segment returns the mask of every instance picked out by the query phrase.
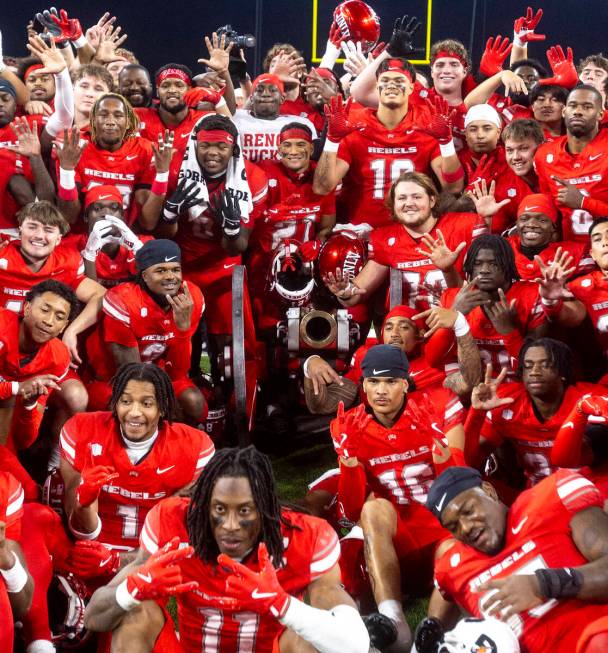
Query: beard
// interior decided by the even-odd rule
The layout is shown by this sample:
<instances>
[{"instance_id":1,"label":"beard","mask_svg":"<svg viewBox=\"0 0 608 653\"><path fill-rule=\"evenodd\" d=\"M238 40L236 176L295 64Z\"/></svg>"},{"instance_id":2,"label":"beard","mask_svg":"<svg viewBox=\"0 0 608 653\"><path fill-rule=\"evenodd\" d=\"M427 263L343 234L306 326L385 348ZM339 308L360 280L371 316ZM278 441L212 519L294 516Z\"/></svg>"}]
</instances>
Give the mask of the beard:
<instances>
[{"instance_id":1,"label":"beard","mask_svg":"<svg viewBox=\"0 0 608 653\"><path fill-rule=\"evenodd\" d=\"M161 102L161 106L164 108L163 109L172 114L176 114L180 112L186 108L187 106L186 102L183 99L182 101L174 106L169 107L162 103Z\"/></svg>"}]
</instances>

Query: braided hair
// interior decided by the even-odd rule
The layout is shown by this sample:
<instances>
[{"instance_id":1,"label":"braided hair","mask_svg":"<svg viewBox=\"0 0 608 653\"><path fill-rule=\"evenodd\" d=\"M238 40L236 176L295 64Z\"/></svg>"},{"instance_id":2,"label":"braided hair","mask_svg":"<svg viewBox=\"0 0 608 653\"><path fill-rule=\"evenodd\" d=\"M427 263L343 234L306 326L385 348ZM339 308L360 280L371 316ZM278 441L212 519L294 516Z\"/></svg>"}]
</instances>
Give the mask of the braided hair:
<instances>
[{"instance_id":1,"label":"braided hair","mask_svg":"<svg viewBox=\"0 0 608 653\"><path fill-rule=\"evenodd\" d=\"M236 478L243 477L248 479L256 509L260 516L261 528L259 539L265 543L275 566L280 566L283 556L284 548L281 527L282 520L280 503L277 496L273 472L269 458L252 446L244 448L224 448L216 452L207 465L193 488L192 497L187 516L187 525L190 542L196 553L203 561L213 563L220 552L215 539L210 518L211 497L217 481L222 477Z\"/></svg>"},{"instance_id":2,"label":"braided hair","mask_svg":"<svg viewBox=\"0 0 608 653\"><path fill-rule=\"evenodd\" d=\"M513 250L509 242L504 238L498 235L492 234L485 234L474 239L469 247L463 264L463 268L468 280L472 280L474 275L473 270L475 261L481 249L491 250L494 254L496 262L500 268L504 271L506 279L512 282L521 279L515 263L515 259Z\"/></svg>"},{"instance_id":3,"label":"braided hair","mask_svg":"<svg viewBox=\"0 0 608 653\"><path fill-rule=\"evenodd\" d=\"M152 363L131 362L123 364L118 370L111 381L112 387L112 393L110 401L110 408L115 418L117 419L116 406L129 381L149 382L155 387L156 400L160 411L159 428L165 419L171 424L175 418L176 410L176 399L172 383L167 373L156 365Z\"/></svg>"},{"instance_id":4,"label":"braided hair","mask_svg":"<svg viewBox=\"0 0 608 653\"><path fill-rule=\"evenodd\" d=\"M126 130L123 137L123 140L136 136L139 128L139 120L130 103L125 97L117 93L110 92L102 94L96 101L91 110L90 117L90 127L91 139L93 143L97 144L97 135L95 123L101 102L107 99L115 99L119 101L123 104L125 110L127 121Z\"/></svg>"},{"instance_id":5,"label":"braided hair","mask_svg":"<svg viewBox=\"0 0 608 653\"><path fill-rule=\"evenodd\" d=\"M564 388L574 384L575 380L573 370L573 356L570 347L564 343L555 339L546 337L536 339L528 338L522 346L519 354L517 375L520 380L523 376L525 355L530 348L537 347L542 347L563 381Z\"/></svg>"}]
</instances>

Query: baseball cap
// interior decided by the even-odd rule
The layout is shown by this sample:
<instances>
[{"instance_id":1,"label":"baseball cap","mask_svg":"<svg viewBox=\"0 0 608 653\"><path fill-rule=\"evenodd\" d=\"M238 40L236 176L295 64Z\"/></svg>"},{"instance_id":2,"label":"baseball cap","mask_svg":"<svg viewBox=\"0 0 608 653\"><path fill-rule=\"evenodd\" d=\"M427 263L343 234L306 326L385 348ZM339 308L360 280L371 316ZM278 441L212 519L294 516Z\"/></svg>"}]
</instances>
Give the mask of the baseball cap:
<instances>
[{"instance_id":1,"label":"baseball cap","mask_svg":"<svg viewBox=\"0 0 608 653\"><path fill-rule=\"evenodd\" d=\"M453 466L447 468L436 478L432 484L427 497L426 505L427 509L435 515L437 519L441 522L441 516L443 511L456 496L469 489L482 486L482 477L479 471L470 467L460 466Z\"/></svg>"},{"instance_id":2,"label":"baseball cap","mask_svg":"<svg viewBox=\"0 0 608 653\"><path fill-rule=\"evenodd\" d=\"M523 213L541 213L550 218L553 223L557 223L558 217L557 209L550 195L540 194L530 194L523 199L518 208L517 215L518 219Z\"/></svg>"},{"instance_id":3,"label":"baseball cap","mask_svg":"<svg viewBox=\"0 0 608 653\"><path fill-rule=\"evenodd\" d=\"M137 271L142 271L154 265L167 262L177 263L181 263L181 251L178 245L174 241L166 239L154 239L146 242L137 252L135 258Z\"/></svg>"},{"instance_id":4,"label":"baseball cap","mask_svg":"<svg viewBox=\"0 0 608 653\"><path fill-rule=\"evenodd\" d=\"M381 377L400 378L407 379L409 370L409 362L404 352L398 347L391 345L380 344L370 348L363 359L361 366L363 378L376 377Z\"/></svg>"},{"instance_id":5,"label":"baseball cap","mask_svg":"<svg viewBox=\"0 0 608 653\"><path fill-rule=\"evenodd\" d=\"M97 201L107 201L112 200L118 202L122 207L123 200L122 195L116 186L110 185L98 185L100 186L95 186L88 191L85 196L84 206L85 212L89 205Z\"/></svg>"},{"instance_id":6,"label":"baseball cap","mask_svg":"<svg viewBox=\"0 0 608 653\"><path fill-rule=\"evenodd\" d=\"M497 111L489 104L480 104L470 107L465 116L464 125L465 129L470 123L481 120L492 123L500 129L502 125L500 117Z\"/></svg>"}]
</instances>

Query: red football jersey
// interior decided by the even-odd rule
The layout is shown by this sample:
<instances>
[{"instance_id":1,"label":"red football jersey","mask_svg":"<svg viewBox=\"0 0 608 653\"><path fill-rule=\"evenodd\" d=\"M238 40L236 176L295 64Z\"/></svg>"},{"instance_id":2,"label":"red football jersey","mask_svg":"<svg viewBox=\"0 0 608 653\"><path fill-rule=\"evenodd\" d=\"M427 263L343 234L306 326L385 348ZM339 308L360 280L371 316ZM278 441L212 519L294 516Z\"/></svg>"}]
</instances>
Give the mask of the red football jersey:
<instances>
[{"instance_id":1,"label":"red football jersey","mask_svg":"<svg viewBox=\"0 0 608 653\"><path fill-rule=\"evenodd\" d=\"M471 333L479 348L483 366L492 363L494 374L498 375L503 367L508 367L507 378L512 377L517 369L517 357L515 352L509 352L509 336L505 336L497 332L481 306L476 306L466 317L470 327ZM523 339L528 333L541 325L545 320L540 301L537 284L529 281L519 281L513 283L505 293L507 302L515 301L517 328L513 335L518 335ZM441 299L441 306L450 307L460 289L456 288L451 288L445 291ZM520 344L515 348L519 351Z\"/></svg>"},{"instance_id":2,"label":"red football jersey","mask_svg":"<svg viewBox=\"0 0 608 653\"><path fill-rule=\"evenodd\" d=\"M69 286L75 291L84 279L84 266L80 253L70 247L60 245L54 249L39 271L35 272L31 270L20 251L20 241L12 241L0 250L0 306L7 308L17 313L22 313L25 295L36 284L49 279L59 281Z\"/></svg>"},{"instance_id":3,"label":"red football jersey","mask_svg":"<svg viewBox=\"0 0 608 653\"><path fill-rule=\"evenodd\" d=\"M102 529L97 539L111 548L130 550L137 547L140 532L149 510L161 500L171 496L197 478L215 452L214 444L204 432L184 424L163 422L156 439L147 455L136 464L132 464L126 453L119 425L110 411L74 414L64 425L60 435L60 454L79 473L85 465L93 464L113 467L119 476L103 486L99 497L98 508Z\"/></svg>"},{"instance_id":4,"label":"red football jersey","mask_svg":"<svg viewBox=\"0 0 608 653\"><path fill-rule=\"evenodd\" d=\"M18 209L19 208L9 189L9 184L14 175L21 175L31 181L31 174L26 176L29 166L25 166L23 158L17 155L13 152L7 149L0 148L0 229L16 229L18 225L15 216Z\"/></svg>"},{"instance_id":5,"label":"red football jersey","mask_svg":"<svg viewBox=\"0 0 608 653\"><path fill-rule=\"evenodd\" d=\"M572 265L576 268L575 275L584 274L595 268L595 264L589 253L589 246L581 242L567 241L549 243L538 255L543 261L547 265L553 262L557 249L560 248L574 258ZM521 279L532 281L542 276L539 267L534 258L530 259L521 251L521 243L519 235L516 234L507 238L512 247L515 257L516 266Z\"/></svg>"},{"instance_id":6,"label":"red football jersey","mask_svg":"<svg viewBox=\"0 0 608 653\"><path fill-rule=\"evenodd\" d=\"M551 195L561 211L562 217L562 232L564 240L577 240L588 244L588 233L593 217L599 217L606 214L608 198L608 158L605 153L608 149L608 130L602 129L594 139L578 154L574 155L569 152L567 145L568 136L563 136L549 143L542 144L536 152L534 162L539 179L540 192ZM562 186L551 177L555 176L576 186L585 196L582 208L574 210L557 203L557 193ZM599 200L600 212L595 209L593 200Z\"/></svg>"},{"instance_id":7,"label":"red football jersey","mask_svg":"<svg viewBox=\"0 0 608 653\"><path fill-rule=\"evenodd\" d=\"M350 166L338 198L344 205L344 211L347 221L354 224L369 223L373 228L390 224L390 214L383 201L392 183L402 172L416 171L432 175L431 162L440 156L438 141L415 128L419 122L420 110L413 106L396 129L389 130L377 119L376 112L370 109L357 116L367 124L363 131L356 131L343 138L336 156Z\"/></svg>"},{"instance_id":8,"label":"red football jersey","mask_svg":"<svg viewBox=\"0 0 608 653\"><path fill-rule=\"evenodd\" d=\"M280 115L295 116L308 119L315 127L318 134L321 134L325 125L325 117L323 111L315 109L299 96L294 100L285 100L281 105L279 111Z\"/></svg>"},{"instance_id":9,"label":"red football jersey","mask_svg":"<svg viewBox=\"0 0 608 653\"><path fill-rule=\"evenodd\" d=\"M204 311L205 303L200 288L184 280L190 292L194 303L190 327L187 332L179 332L175 324L172 309L164 310L139 284L132 282L120 284L109 290L103 298L103 308L104 314L102 326L92 333L87 342L87 351L95 376L99 380L106 380L112 377L116 370L113 358L106 343L114 342L127 347L138 347L141 362L153 362L163 367L173 380L181 378L187 374L191 349L190 339L195 331Z\"/></svg>"},{"instance_id":10,"label":"red football jersey","mask_svg":"<svg viewBox=\"0 0 608 653\"><path fill-rule=\"evenodd\" d=\"M487 412L480 436L498 447L505 440L511 440L517 453L519 463L528 480L528 485L533 485L555 471L556 467L552 466L550 460L553 443L557 433L578 400L586 393L605 395L606 388L594 384L584 383L575 384L567 388L558 411L549 419L541 421L534 410L533 403L523 383L516 382L499 386L497 393L501 397L510 397L514 399L513 403ZM591 423L606 423L605 418L591 417Z\"/></svg>"},{"instance_id":11,"label":"red football jersey","mask_svg":"<svg viewBox=\"0 0 608 653\"><path fill-rule=\"evenodd\" d=\"M434 266L431 260L423 250L426 249L419 239L414 238L403 225L394 223L374 230L370 233L369 250L369 257L377 263L403 271L403 285L402 304L423 311L437 304L442 293L446 288L445 280L442 272ZM470 245L473 239L487 231L486 225L476 213L448 213L441 216L429 233L433 238L437 238L437 230L441 231L449 248L453 250L463 241ZM456 262L457 268L462 275L462 264L467 247L465 248Z\"/></svg>"},{"instance_id":12,"label":"red football jersey","mask_svg":"<svg viewBox=\"0 0 608 653\"><path fill-rule=\"evenodd\" d=\"M221 245L221 235L212 211L208 209L194 220L186 215L180 217L178 233L175 239L180 246L182 254L182 262L185 269L199 269L203 266L208 267L224 262L227 267L241 262L241 256L233 257L229 256ZM268 181L263 171L255 164L245 161L245 170L253 204L253 209L247 219L241 218L241 226L251 229L265 208L268 188ZM219 183L207 182L211 206L214 198L226 188L224 176Z\"/></svg>"},{"instance_id":13,"label":"red football jersey","mask_svg":"<svg viewBox=\"0 0 608 653\"><path fill-rule=\"evenodd\" d=\"M597 270L584 276L576 278L568 284L569 290L574 294L575 298L583 303L594 327L597 339L605 354L608 358L608 278L603 271Z\"/></svg>"},{"instance_id":14,"label":"red football jersey","mask_svg":"<svg viewBox=\"0 0 608 653\"><path fill-rule=\"evenodd\" d=\"M457 105L450 105L450 110L456 110L452 120L452 133L456 150L460 151L467 148L465 133L464 122L467 111L466 105L462 102ZM435 100L439 95L434 88L425 88L416 83L414 92L410 97L410 106L418 106L423 110L428 111L429 107L428 100L434 105ZM423 121L419 124L425 124ZM427 119L429 121L430 115Z\"/></svg>"},{"instance_id":15,"label":"red football jersey","mask_svg":"<svg viewBox=\"0 0 608 653\"><path fill-rule=\"evenodd\" d=\"M242 608L228 609L217 604L213 596L225 596L225 575L218 573L216 565L203 562L195 555L177 563L182 574L183 582L198 581L200 588L177 596L180 641L186 652L214 651L218 653L232 653L236 651L269 652L273 650L273 640L284 628L271 614L260 615ZM284 509L281 527L285 549L282 566L277 571L278 581L288 594L298 597L303 595L309 584L333 568L339 560L340 546L336 533L325 520ZM181 544L188 544L188 534L186 522L189 498L170 498L160 503L149 513L141 533L140 546L151 555L177 535ZM257 555L254 551L242 563L257 572Z\"/></svg>"},{"instance_id":16,"label":"red football jersey","mask_svg":"<svg viewBox=\"0 0 608 653\"><path fill-rule=\"evenodd\" d=\"M435 562L435 577L437 586L445 597L455 602L471 615L481 618L492 603L491 596L497 589L480 594L476 590L482 583L516 574L533 574L537 569L550 568L578 567L588 562L579 551L571 536L570 523L575 514L590 507L603 507L603 501L599 492L592 482L569 470L560 470L519 496L508 512L504 546L498 554L490 556L460 542L456 542ZM584 625L608 613L608 606L573 599L561 600L551 599L528 611L511 616L507 621L522 643L522 651L561 653L573 653Z\"/></svg>"},{"instance_id":17,"label":"red football jersey","mask_svg":"<svg viewBox=\"0 0 608 653\"><path fill-rule=\"evenodd\" d=\"M0 471L0 520L6 524L6 537L10 539L19 540L21 532L21 519L23 515L24 490L21 484L12 474L7 471Z\"/></svg>"},{"instance_id":18,"label":"red football jersey","mask_svg":"<svg viewBox=\"0 0 608 653\"><path fill-rule=\"evenodd\" d=\"M312 190L312 183L316 164L312 162L307 172L299 174L289 171L282 163L271 160L262 160L258 164L268 178L268 191L267 208L263 215L257 220L251 238L250 247L260 249L267 253L271 252L284 241L293 239L302 242L314 239L322 215L335 215L335 196L333 192L325 196L316 195Z\"/></svg>"}]
</instances>

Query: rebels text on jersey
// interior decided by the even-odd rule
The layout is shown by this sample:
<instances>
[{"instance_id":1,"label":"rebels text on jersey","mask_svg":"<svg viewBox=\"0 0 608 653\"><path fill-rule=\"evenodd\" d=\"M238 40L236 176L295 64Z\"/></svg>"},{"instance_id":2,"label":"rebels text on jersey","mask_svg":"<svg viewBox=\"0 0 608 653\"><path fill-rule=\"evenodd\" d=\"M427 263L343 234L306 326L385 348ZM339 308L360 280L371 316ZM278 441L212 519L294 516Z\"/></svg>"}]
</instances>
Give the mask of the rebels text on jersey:
<instances>
[{"instance_id":1,"label":"rebels text on jersey","mask_svg":"<svg viewBox=\"0 0 608 653\"><path fill-rule=\"evenodd\" d=\"M187 653L213 650L218 653L232 653L245 650L257 653L269 653L273 650L273 642L283 629L280 623L268 613L260 615L243 608L227 608L218 603L216 596L225 596L225 575L219 572L216 564L203 562L197 555L177 562L184 582L197 581L200 588L177 596L181 643ZM310 583L325 574L337 564L340 554L340 547L337 534L325 520L284 509L281 524L284 546L283 564L277 570L278 581L287 593L300 598ZM140 547L151 555L177 535L182 545L189 542L186 522L189 500L184 498L170 498L160 503L149 513L140 536ZM242 563L257 571L257 553L253 552Z\"/></svg>"},{"instance_id":2,"label":"rebels text on jersey","mask_svg":"<svg viewBox=\"0 0 608 653\"><path fill-rule=\"evenodd\" d=\"M113 467L119 476L102 486L98 504L98 512L102 525L98 540L111 548L132 549L137 547L139 534L149 510L161 500L171 496L196 479L215 452L214 444L204 432L184 424L163 422L158 431L158 436L147 455L136 464L131 463L126 451L119 425L111 412L79 413L70 418L64 425L60 435L60 454L76 471L81 472L85 465L93 464Z\"/></svg>"}]
</instances>

